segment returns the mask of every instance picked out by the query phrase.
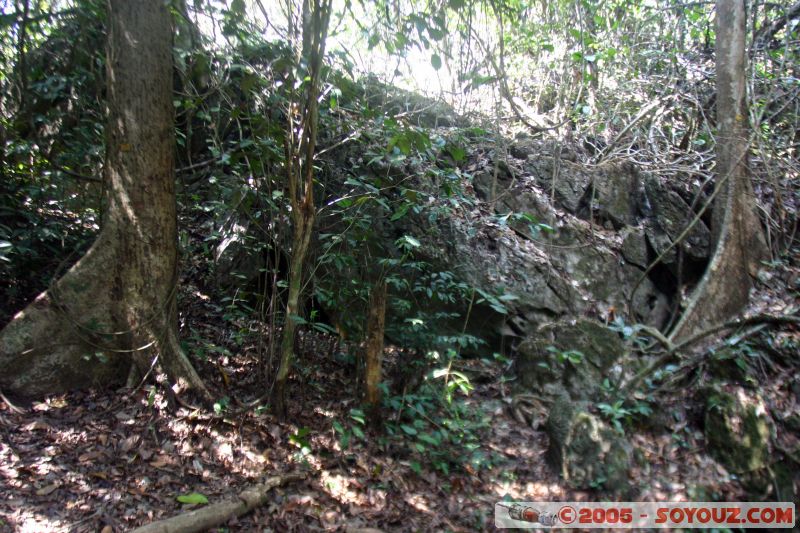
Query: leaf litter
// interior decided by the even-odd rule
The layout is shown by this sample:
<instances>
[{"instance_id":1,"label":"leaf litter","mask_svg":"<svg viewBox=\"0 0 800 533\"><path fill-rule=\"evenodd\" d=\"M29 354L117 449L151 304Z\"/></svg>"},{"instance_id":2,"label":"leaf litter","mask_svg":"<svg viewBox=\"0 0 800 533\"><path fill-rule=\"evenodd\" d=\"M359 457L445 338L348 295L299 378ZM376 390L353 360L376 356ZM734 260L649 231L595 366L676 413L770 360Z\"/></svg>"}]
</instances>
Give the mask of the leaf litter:
<instances>
[{"instance_id":1,"label":"leaf litter","mask_svg":"<svg viewBox=\"0 0 800 533\"><path fill-rule=\"evenodd\" d=\"M353 375L324 349L331 341L322 334L305 333L300 364L306 374L292 381L289 421L280 422L258 409L232 416L193 409L175 403L166 390L152 384L136 390L74 392L50 397L18 413L0 402L0 531L85 533L123 531L182 512L188 508L229 498L268 477L291 472L306 472L306 479L273 490L270 503L227 523L222 531L492 531L494 504L503 498L527 501L595 501L615 498L601 490L572 490L546 465L547 438L542 428L521 423L510 407L511 390L500 365L479 360L463 361L464 372L475 377L467 404L488 414L489 426L480 434L482 450L493 459L485 469L465 463L445 474L426 465L416 471L409 457L410 442L384 441L372 430L343 450L333 423L347 421L357 405ZM739 481L706 454L701 425L687 397L675 397L662 408L673 416L652 428L636 430L629 438L637 453L626 499L642 501L675 501L713 498L720 501L742 501L748 498ZM255 357L245 349L240 357L232 349L197 365L206 381L221 391L230 383L257 398L263 390ZM796 370L788 370L761 388L778 419L798 417L798 395L791 384L798 382ZM766 286L754 299L755 311L793 306L779 280ZM195 298L196 326L221 339L224 330L208 320L204 302ZM780 426L777 439L784 450L800 449L799 433ZM775 332L775 339L797 343L797 331L790 328ZM399 351L389 347L386 366L400 365Z\"/></svg>"}]
</instances>

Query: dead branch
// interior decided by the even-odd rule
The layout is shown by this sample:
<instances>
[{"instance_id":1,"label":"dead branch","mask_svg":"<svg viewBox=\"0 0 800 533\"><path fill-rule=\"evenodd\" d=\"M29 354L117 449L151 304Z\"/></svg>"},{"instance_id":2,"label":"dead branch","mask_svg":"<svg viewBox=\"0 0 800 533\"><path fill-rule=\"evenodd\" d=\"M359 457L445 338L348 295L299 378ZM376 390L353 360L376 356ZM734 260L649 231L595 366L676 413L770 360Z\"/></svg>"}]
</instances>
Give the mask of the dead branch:
<instances>
[{"instance_id":1,"label":"dead branch","mask_svg":"<svg viewBox=\"0 0 800 533\"><path fill-rule=\"evenodd\" d=\"M297 481L305 478L305 474L299 473L286 474L288 475L271 477L265 482L243 491L235 498L227 501L214 504L140 527L130 533L192 533L206 530L224 523L234 517L242 516L267 502L269 493L272 489L292 481Z\"/></svg>"}]
</instances>

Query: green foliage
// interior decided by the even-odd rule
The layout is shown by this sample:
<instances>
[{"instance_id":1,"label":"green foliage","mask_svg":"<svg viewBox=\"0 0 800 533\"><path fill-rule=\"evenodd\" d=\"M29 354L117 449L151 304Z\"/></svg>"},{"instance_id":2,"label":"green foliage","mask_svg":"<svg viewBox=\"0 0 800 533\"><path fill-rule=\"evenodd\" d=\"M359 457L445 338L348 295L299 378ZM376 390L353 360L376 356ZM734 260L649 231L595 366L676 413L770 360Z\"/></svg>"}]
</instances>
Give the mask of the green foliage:
<instances>
[{"instance_id":1,"label":"green foliage","mask_svg":"<svg viewBox=\"0 0 800 533\"><path fill-rule=\"evenodd\" d=\"M455 351L450 351L444 359L437 353L430 353L424 366L427 370L422 384L415 390L393 395L385 383L381 384L384 416L383 435L378 440L385 446L401 446L408 452L411 468L420 474L424 468L433 468L445 474L464 469L488 468L498 460L486 452L481 445L482 436L489 426L489 417L479 406L468 399L473 387L467 375L452 368L459 358ZM333 420L332 427L343 451L366 442L366 417L364 411L351 408L346 420ZM410 360L403 365L414 364Z\"/></svg>"},{"instance_id":2,"label":"green foliage","mask_svg":"<svg viewBox=\"0 0 800 533\"><path fill-rule=\"evenodd\" d=\"M339 439L339 445L342 450L347 450L354 438L364 441L365 437L366 416L363 410L359 409L351 409L349 413L349 420L343 423L337 420L333 421L332 426Z\"/></svg>"},{"instance_id":3,"label":"green foliage","mask_svg":"<svg viewBox=\"0 0 800 533\"><path fill-rule=\"evenodd\" d=\"M618 398L616 388L612 385L608 379L605 379L601 389L604 395L608 398L607 402L598 402L597 407L600 412L614 427L620 433L624 433L623 424L631 425L637 420L645 420L653 414L653 410L650 404L654 401L652 396L647 396L637 392L631 398Z\"/></svg>"},{"instance_id":4,"label":"green foliage","mask_svg":"<svg viewBox=\"0 0 800 533\"><path fill-rule=\"evenodd\" d=\"M216 415L220 415L224 413L228 409L230 405L230 398L226 396L226 397L221 398L213 404L213 409Z\"/></svg>"},{"instance_id":5,"label":"green foliage","mask_svg":"<svg viewBox=\"0 0 800 533\"><path fill-rule=\"evenodd\" d=\"M526 228L532 237L537 238L542 232L551 233L555 231L550 225L538 221L532 214L526 213L519 213L509 212L505 214L497 214L493 217L496 223L502 227L509 225L517 226L521 225Z\"/></svg>"},{"instance_id":6,"label":"green foliage","mask_svg":"<svg viewBox=\"0 0 800 533\"><path fill-rule=\"evenodd\" d=\"M180 495L175 498L179 503L186 504L200 505L201 504L208 504L209 502L208 498L204 495L196 492L192 492L184 495Z\"/></svg>"},{"instance_id":7,"label":"green foliage","mask_svg":"<svg viewBox=\"0 0 800 533\"><path fill-rule=\"evenodd\" d=\"M632 412L624 406L624 400L618 400L612 404L606 403L598 403L597 406L600 411L612 424L619 433L624 433L624 430L622 426L622 422L627 420L632 414Z\"/></svg>"},{"instance_id":8,"label":"green foliage","mask_svg":"<svg viewBox=\"0 0 800 533\"><path fill-rule=\"evenodd\" d=\"M488 422L482 413L467 405L461 400L442 401L442 396L433 389L424 386L418 393L399 397L389 397L385 401L388 407L398 414L394 417L399 421L387 423L386 429L388 437L392 440L399 440L406 443L413 458L411 462L412 467L420 474L423 464L447 474L454 470L463 468L468 465L475 470L490 465L490 458L481 447L481 432L488 427Z\"/></svg>"},{"instance_id":9,"label":"green foliage","mask_svg":"<svg viewBox=\"0 0 800 533\"><path fill-rule=\"evenodd\" d=\"M90 361L95 358L101 364L108 364L109 360L108 356L105 352L97 351L91 354L87 354L82 357L85 361Z\"/></svg>"},{"instance_id":10,"label":"green foliage","mask_svg":"<svg viewBox=\"0 0 800 533\"><path fill-rule=\"evenodd\" d=\"M295 455L295 459L305 462L307 461L307 456L312 453L309 437L312 429L306 427L302 427L288 437L289 442L298 449Z\"/></svg>"},{"instance_id":11,"label":"green foliage","mask_svg":"<svg viewBox=\"0 0 800 533\"><path fill-rule=\"evenodd\" d=\"M384 407L394 415L387 417L386 433L389 440L405 442L412 456L411 467L420 474L424 465L448 474L453 470L467 468L478 469L490 466L493 460L481 447L481 437L489 423L487 415L476 405L467 401L473 387L465 373L452 370L453 363L458 359L457 353L451 351L447 358L429 372L423 386L413 393L397 396L384 396Z\"/></svg>"},{"instance_id":12,"label":"green foliage","mask_svg":"<svg viewBox=\"0 0 800 533\"><path fill-rule=\"evenodd\" d=\"M555 354L557 362L562 365L568 362L572 365L577 365L583 362L584 358L584 354L577 350L560 350L553 346L548 346L546 351Z\"/></svg>"},{"instance_id":13,"label":"green foliage","mask_svg":"<svg viewBox=\"0 0 800 533\"><path fill-rule=\"evenodd\" d=\"M476 288L475 291L479 296L474 303L479 304L487 303L495 312L504 315L508 315L508 310L504 302L509 302L518 299L518 297L509 293L504 293L497 295L490 294L480 289Z\"/></svg>"},{"instance_id":14,"label":"green foliage","mask_svg":"<svg viewBox=\"0 0 800 533\"><path fill-rule=\"evenodd\" d=\"M3 52L0 56L0 89L4 96L0 119L0 224L0 284L10 309L19 309L37 293L45 288L63 260L68 264L78 258L87 245L100 220L99 207L100 190L97 181L103 156L103 113L104 59L99 52L105 47L101 22L105 17L105 2L89 1L63 11L43 11L45 5L32 3L26 28L24 58L10 43L19 43L19 21L11 18L8 25L0 25L0 40Z\"/></svg>"}]
</instances>

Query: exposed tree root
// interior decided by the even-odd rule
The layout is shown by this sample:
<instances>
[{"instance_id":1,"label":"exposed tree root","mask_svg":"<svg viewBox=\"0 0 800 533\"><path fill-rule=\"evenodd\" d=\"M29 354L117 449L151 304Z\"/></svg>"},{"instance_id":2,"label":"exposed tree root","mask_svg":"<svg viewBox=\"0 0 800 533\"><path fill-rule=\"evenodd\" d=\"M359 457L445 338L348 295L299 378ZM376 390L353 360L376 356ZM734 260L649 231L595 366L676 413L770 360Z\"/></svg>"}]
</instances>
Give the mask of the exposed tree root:
<instances>
[{"instance_id":1,"label":"exposed tree root","mask_svg":"<svg viewBox=\"0 0 800 533\"><path fill-rule=\"evenodd\" d=\"M665 344L666 351L633 377L626 383L619 388L622 393L630 393L646 378L665 365L681 351L711 335L727 330L748 326L764 324L800 324L800 317L792 315L773 315L761 314L750 317L738 319L713 326L696 333L676 345L661 337L661 341Z\"/></svg>"},{"instance_id":2,"label":"exposed tree root","mask_svg":"<svg viewBox=\"0 0 800 533\"><path fill-rule=\"evenodd\" d=\"M718 124L716 158L718 180L714 195L718 194L712 213L712 241L715 245L714 252L705 273L687 304L685 311L670 335L671 341L680 341L738 314L748 301L749 291L762 259L769 256L759 219L753 207L756 203L747 165L749 142L746 103L747 84L745 79L746 63L745 47L746 35L746 18L743 1L732 2L719 2L716 20L717 36L716 70L717 74L717 116Z\"/></svg>"},{"instance_id":3,"label":"exposed tree root","mask_svg":"<svg viewBox=\"0 0 800 533\"><path fill-rule=\"evenodd\" d=\"M17 414L23 414L27 411L17 406L13 403L3 394L2 390L0 390L0 397L7 405L9 409L13 412Z\"/></svg>"},{"instance_id":4,"label":"exposed tree root","mask_svg":"<svg viewBox=\"0 0 800 533\"><path fill-rule=\"evenodd\" d=\"M172 36L171 15L162 1L132 2L113 0L109 4L107 82L106 158L103 181L105 191L102 228L90 250L46 291L0 331L0 388L20 396L35 397L77 389L120 384L130 375L131 365L143 377L152 366L154 352L171 381L196 390L207 400L212 397L180 347L177 337L176 293L178 265L174 164L174 110L172 102Z\"/></svg>"},{"instance_id":5,"label":"exposed tree root","mask_svg":"<svg viewBox=\"0 0 800 533\"><path fill-rule=\"evenodd\" d=\"M271 490L288 482L301 480L305 478L305 474L294 473L281 476L272 477L262 484L256 485L240 493L236 498L208 506L143 526L132 531L131 533L192 533L206 530L225 523L232 518L241 516L266 503Z\"/></svg>"}]
</instances>

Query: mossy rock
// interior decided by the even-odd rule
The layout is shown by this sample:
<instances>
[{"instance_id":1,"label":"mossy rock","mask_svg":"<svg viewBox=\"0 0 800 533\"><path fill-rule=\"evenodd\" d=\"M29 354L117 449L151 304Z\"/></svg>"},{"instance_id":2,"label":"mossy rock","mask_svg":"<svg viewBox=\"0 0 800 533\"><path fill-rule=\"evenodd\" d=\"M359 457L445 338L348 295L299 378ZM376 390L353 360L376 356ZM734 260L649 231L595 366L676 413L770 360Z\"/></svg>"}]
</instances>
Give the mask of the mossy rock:
<instances>
[{"instance_id":1,"label":"mossy rock","mask_svg":"<svg viewBox=\"0 0 800 533\"><path fill-rule=\"evenodd\" d=\"M575 400L594 400L611 367L625 354L625 346L618 333L609 329L602 323L587 319L580 319L576 321L562 321L544 326L532 337L522 343L518 348L517 371L521 382L524 386L537 391L557 395L565 391ZM572 353L574 357L566 357L567 353Z\"/></svg>"},{"instance_id":2,"label":"mossy rock","mask_svg":"<svg viewBox=\"0 0 800 533\"><path fill-rule=\"evenodd\" d=\"M602 488L619 493L623 492L627 489L632 458L632 449L622 436L596 416L587 411L588 403L571 401L568 397L562 396L553 404L546 426L550 441L547 456L548 462L570 486L577 489Z\"/></svg>"},{"instance_id":3,"label":"mossy rock","mask_svg":"<svg viewBox=\"0 0 800 533\"><path fill-rule=\"evenodd\" d=\"M783 421L787 429L796 433L800 434L800 413L795 412L788 415Z\"/></svg>"},{"instance_id":4,"label":"mossy rock","mask_svg":"<svg viewBox=\"0 0 800 533\"><path fill-rule=\"evenodd\" d=\"M770 442L770 427L764 402L756 393L749 392L739 386L730 392L715 390L709 391L706 399L705 434L711 454L732 473L739 474L760 470L768 465Z\"/></svg>"},{"instance_id":5,"label":"mossy rock","mask_svg":"<svg viewBox=\"0 0 800 533\"><path fill-rule=\"evenodd\" d=\"M716 352L709 362L709 371L716 379L734 382L745 382L747 379L747 366L743 364L744 356L739 353L735 347L726 347Z\"/></svg>"}]
</instances>

